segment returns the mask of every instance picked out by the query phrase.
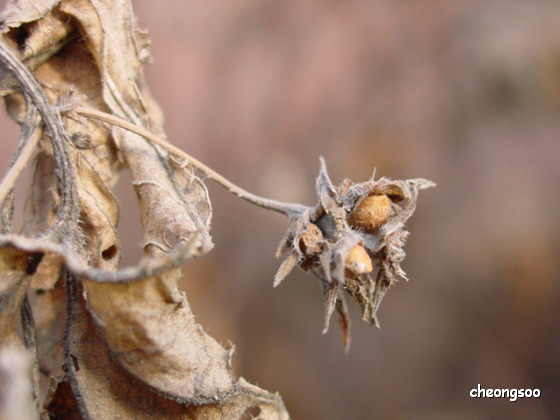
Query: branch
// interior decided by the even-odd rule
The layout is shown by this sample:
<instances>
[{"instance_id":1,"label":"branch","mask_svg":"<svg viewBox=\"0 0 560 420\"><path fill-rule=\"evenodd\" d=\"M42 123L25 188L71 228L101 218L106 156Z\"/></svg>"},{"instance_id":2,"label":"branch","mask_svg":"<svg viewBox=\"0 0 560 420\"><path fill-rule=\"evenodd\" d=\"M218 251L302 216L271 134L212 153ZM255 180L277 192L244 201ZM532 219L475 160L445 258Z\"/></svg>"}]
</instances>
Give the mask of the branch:
<instances>
[{"instance_id":1,"label":"branch","mask_svg":"<svg viewBox=\"0 0 560 420\"><path fill-rule=\"evenodd\" d=\"M301 204L283 202L258 196L236 185L203 163L177 147L161 139L145 129L116 116L93 109L85 107L77 107L74 111L80 115L99 120L135 133L162 147L170 153L185 160L200 171L235 195L247 201L260 207L278 212L285 215L291 220L297 219L309 207Z\"/></svg>"}]
</instances>

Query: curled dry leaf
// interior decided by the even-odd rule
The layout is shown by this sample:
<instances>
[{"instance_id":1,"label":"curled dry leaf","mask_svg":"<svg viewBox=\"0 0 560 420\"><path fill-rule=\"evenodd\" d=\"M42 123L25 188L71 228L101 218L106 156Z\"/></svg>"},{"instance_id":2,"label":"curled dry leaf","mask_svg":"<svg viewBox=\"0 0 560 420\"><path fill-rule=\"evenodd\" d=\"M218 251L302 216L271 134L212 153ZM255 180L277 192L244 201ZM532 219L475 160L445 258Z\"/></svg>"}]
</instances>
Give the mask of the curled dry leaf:
<instances>
[{"instance_id":1,"label":"curled dry leaf","mask_svg":"<svg viewBox=\"0 0 560 420\"><path fill-rule=\"evenodd\" d=\"M31 254L11 247L0 247L0 271L2 274L2 279L0 283L0 308L2 309L0 313L0 344L4 345L8 343L19 344L23 344L19 339L16 333L16 327L22 304L31 278L30 273L32 269Z\"/></svg>"},{"instance_id":2,"label":"curled dry leaf","mask_svg":"<svg viewBox=\"0 0 560 420\"><path fill-rule=\"evenodd\" d=\"M187 301L183 298L177 302L162 285L165 281L160 277L175 276L177 272L173 270L156 277L149 277L129 284L102 283L86 281L88 306L101 330L105 341L118 361L132 374L142 380L155 389L173 398L193 403L199 400L209 400L227 393L235 382L230 362L232 349L225 349L203 331L195 321ZM186 382L185 373L201 372Z\"/></svg>"},{"instance_id":3,"label":"curled dry leaf","mask_svg":"<svg viewBox=\"0 0 560 420\"><path fill-rule=\"evenodd\" d=\"M157 355L159 344L171 344L171 349L162 351L181 351L174 344L188 344L168 336L161 338L167 333L154 331L150 337L144 325L131 326L129 321L123 321L135 329L138 337L135 341L116 343L117 348L129 347L150 340L147 347L122 352L130 359L124 363L140 364L146 361L156 368L153 372L154 376L162 376L169 372L170 387L189 388L179 391L184 395L160 393L159 385L155 392L140 379L129 374L122 364L115 361L115 347L110 346L96 334L96 324L80 293L74 293L70 308L70 327L67 341L68 361L73 362L67 366L71 382L83 391L77 398L82 412L88 414L90 418L114 418L116 412L123 418L164 420L171 419L239 419L249 407L260 406L262 419L285 420L289 419L279 395L271 394L249 384L241 378L234 383L228 369L223 370L224 378L216 378L213 366L206 365L202 371L196 363L198 357L208 360L207 354L191 354L187 366L155 367L148 354ZM184 377L194 373L202 383L197 391ZM223 354L222 367L229 364L230 351L219 350ZM191 340L213 340L200 331L200 327L196 326L200 333ZM189 309L185 307L182 313L192 319ZM202 390L207 391L207 395L189 395ZM177 362L186 360L179 355ZM219 346L214 341L210 347ZM196 351L192 345L188 351ZM129 339L135 339L128 334Z\"/></svg>"},{"instance_id":4,"label":"curled dry leaf","mask_svg":"<svg viewBox=\"0 0 560 420\"><path fill-rule=\"evenodd\" d=\"M415 210L418 190L434 186L432 182L422 179L395 181L384 178L357 183L346 180L336 188L328 176L325 163L321 159L321 169L317 182L318 204L313 208L309 208L295 220L278 248L277 257L287 252L287 256L277 273L274 282L276 287L297 264L303 269L311 271L320 281L327 299L324 332L328 330L330 317L335 308L340 313L345 349L349 347L349 319L346 309L343 292L349 293L361 306L363 318L366 322L378 326L376 312L388 288L399 278L407 278L400 265L405 255L403 246L408 235L404 225ZM374 273L374 262L378 269Z\"/></svg>"},{"instance_id":5,"label":"curled dry leaf","mask_svg":"<svg viewBox=\"0 0 560 420\"><path fill-rule=\"evenodd\" d=\"M22 143L29 143L30 133L39 133L24 236L10 234L12 204L2 197L2 250L10 260L22 262L13 281L1 280L0 287L8 293L10 305L2 305L3 327L0 338L11 337L15 320L29 284L38 292L31 299L39 316L39 362L42 372L51 378L42 416L57 418L70 415L78 418L238 419L251 407L260 407L260 419L289 419L281 398L235 378L230 363L233 347L223 348L197 325L184 295L177 288L181 264L212 249L209 231L212 212L206 188L189 165L171 159L164 144L157 145L139 135L76 113L77 106L115 115L164 139L161 112L143 82L142 65L149 57L147 36L137 28L130 1L65 0L37 1L10 1L1 15L0 87L9 115L22 125ZM128 168L139 200L146 258L136 267L118 269L121 249L116 229L119 215L118 202L112 191L121 169ZM54 336L60 343L61 322L67 319L62 347L51 341ZM25 264L32 260L35 255L39 267L28 273ZM54 365L63 358L64 373Z\"/></svg>"}]
</instances>

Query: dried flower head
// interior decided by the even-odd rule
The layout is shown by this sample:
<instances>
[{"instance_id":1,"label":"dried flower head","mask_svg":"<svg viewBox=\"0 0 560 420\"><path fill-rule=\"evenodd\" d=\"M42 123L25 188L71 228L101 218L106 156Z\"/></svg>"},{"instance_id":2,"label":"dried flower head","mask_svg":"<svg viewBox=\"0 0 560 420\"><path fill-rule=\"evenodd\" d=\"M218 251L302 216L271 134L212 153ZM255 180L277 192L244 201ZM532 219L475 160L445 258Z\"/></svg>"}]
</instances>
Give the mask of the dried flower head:
<instances>
[{"instance_id":1,"label":"dried flower head","mask_svg":"<svg viewBox=\"0 0 560 420\"><path fill-rule=\"evenodd\" d=\"M327 297L324 332L328 330L330 318L335 308L340 313L345 348L349 347L349 320L344 299L344 292L350 294L362 308L363 319L370 324L379 326L376 315L380 303L388 289L398 278L407 278L400 265L404 257L403 246L408 235L404 225L415 210L418 190L434 186L432 182L422 179L415 179L403 181L384 178L357 183L345 179L338 187L334 186L328 176L325 163L321 158L321 168L316 187L319 199L315 208L309 208L296 217L278 249L277 258L288 252L275 277L274 286L278 285L296 265L311 272L318 278Z\"/></svg>"}]
</instances>

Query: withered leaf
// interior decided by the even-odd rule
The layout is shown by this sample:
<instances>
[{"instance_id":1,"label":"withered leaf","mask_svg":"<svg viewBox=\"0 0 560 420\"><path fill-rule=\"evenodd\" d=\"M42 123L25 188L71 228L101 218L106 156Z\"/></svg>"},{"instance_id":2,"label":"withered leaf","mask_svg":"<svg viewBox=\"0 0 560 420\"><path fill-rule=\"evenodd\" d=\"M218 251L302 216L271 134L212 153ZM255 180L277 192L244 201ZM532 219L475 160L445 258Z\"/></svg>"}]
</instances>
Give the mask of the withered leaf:
<instances>
[{"instance_id":1,"label":"withered leaf","mask_svg":"<svg viewBox=\"0 0 560 420\"><path fill-rule=\"evenodd\" d=\"M101 419L108 418L125 419L129 418L148 419L188 419L186 406L163 397L155 390L145 386L142 382L130 376L127 372L110 354L111 350L99 335L91 314L87 310L80 286L76 284L76 290L72 290L69 309L70 315L69 327L65 343L67 376L65 380L70 386L76 399L83 418Z\"/></svg>"},{"instance_id":2,"label":"withered leaf","mask_svg":"<svg viewBox=\"0 0 560 420\"><path fill-rule=\"evenodd\" d=\"M134 133L74 113L77 106L113 114L164 138L161 112L144 84L141 66L148 58L148 36L139 30L129 1L64 0L43 2L10 1L2 15L2 44L11 50L1 50L7 66L0 83L9 114L29 130L29 115L35 104L46 128L36 124L33 129L44 130L37 151L25 235L2 235L2 243L19 255L44 254L33 278L35 313L40 314L39 361L44 374L53 376L42 415L89 418L204 419L238 419L251 407L259 407L261 419L289 419L281 398L235 378L230 363L233 347L223 348L196 323L185 296L177 288L181 264L212 249L209 231L212 212L206 187L189 166L171 159L166 149ZM145 257L136 267L118 269L121 249L116 227L119 215L118 201L111 191L122 168L129 169L141 210ZM64 343L64 376L54 366L61 349L50 341L66 316ZM32 278L25 275L13 305L16 309ZM53 235L48 232L67 232L69 237ZM34 90L27 92L24 82L30 82Z\"/></svg>"},{"instance_id":3,"label":"withered leaf","mask_svg":"<svg viewBox=\"0 0 560 420\"><path fill-rule=\"evenodd\" d=\"M69 287L68 328L64 338L66 375L57 385L64 387L68 384L76 399L81 413L88 418L130 418L133 414L136 418L237 419L250 407L259 407L262 419L288 419L289 417L280 397L249 384L242 379L235 381L230 364L232 349L223 349L195 323L187 301L174 302L175 294L159 281L175 269L161 271L157 266L144 264L142 268L116 270L114 277L108 273L102 282L98 276L106 271L84 266L72 255L60 255L68 267L98 294L93 299L80 282L70 280L66 282ZM63 252L62 247L50 246L41 241L12 235L0 237L12 249L20 248L27 254L32 249L38 252ZM58 404L72 398L55 386L45 403L50 404L57 392L61 399ZM160 264L168 264L172 258L160 258ZM113 282L116 278L133 280L123 283ZM146 272L164 273L151 278ZM56 406L64 412L73 408ZM187 248L185 252L191 253L197 249ZM117 293L125 288L129 294ZM154 316L168 317L162 321Z\"/></svg>"},{"instance_id":4,"label":"withered leaf","mask_svg":"<svg viewBox=\"0 0 560 420\"><path fill-rule=\"evenodd\" d=\"M9 27L17 27L28 22L37 20L46 15L59 1L53 0L8 0L2 14L2 21Z\"/></svg>"},{"instance_id":5,"label":"withered leaf","mask_svg":"<svg viewBox=\"0 0 560 420\"><path fill-rule=\"evenodd\" d=\"M16 344L22 344L15 332L20 312L20 308L24 299L31 277L29 272L31 253L26 252L7 246L0 246L0 288L0 345L5 345L9 343Z\"/></svg>"},{"instance_id":6,"label":"withered leaf","mask_svg":"<svg viewBox=\"0 0 560 420\"><path fill-rule=\"evenodd\" d=\"M177 364L180 360L169 359L170 367L156 366L157 362L164 362L165 357L180 357L181 349L174 348L157 350L159 336L166 336L166 331L151 331L156 337L148 336L144 325L129 326L128 332L115 330L127 327L116 320L112 326L103 327L87 309L81 293L77 290L71 304L71 327L65 344L68 354L68 381L82 391L77 400L83 411L93 418L186 419L238 419L248 407L257 406L261 408L262 418L284 420L289 418L279 396L265 392L241 379L234 381L229 365L230 351L219 348L215 342L208 346L209 337L193 322L187 325L186 332L192 333L191 329L198 330L193 340L198 348L185 349L191 360L181 359L190 365L182 367ZM126 359L125 364L141 364L145 362L151 364L153 376L165 377L165 381L169 381L167 389L162 389L160 381L155 387L143 386L143 380L133 376L114 359ZM223 378L217 378L213 372L216 367L209 364L198 365L198 360L208 358L209 352L213 347L224 359L215 361L218 365L217 369L222 370ZM113 334L112 340L121 340L109 347L97 334L99 328L113 330L102 335ZM174 340L167 335L169 345L190 344ZM193 317L186 306L181 316ZM199 382L199 389L192 388L192 382ZM155 356L156 361L150 360L149 353ZM137 368L146 369L151 367L142 366ZM134 348L136 344L144 347ZM144 341L150 341L147 346Z\"/></svg>"},{"instance_id":7,"label":"withered leaf","mask_svg":"<svg viewBox=\"0 0 560 420\"><path fill-rule=\"evenodd\" d=\"M118 361L133 375L139 378L158 391L175 399L191 402L201 399L210 399L221 395L229 391L234 382L230 363L231 351L223 348L203 331L200 325L196 324L188 303L182 296L177 303L162 285L162 277L169 276L177 277L177 271L173 270L158 277L151 277L127 284L101 283L86 281L88 306L107 344Z\"/></svg>"}]
</instances>

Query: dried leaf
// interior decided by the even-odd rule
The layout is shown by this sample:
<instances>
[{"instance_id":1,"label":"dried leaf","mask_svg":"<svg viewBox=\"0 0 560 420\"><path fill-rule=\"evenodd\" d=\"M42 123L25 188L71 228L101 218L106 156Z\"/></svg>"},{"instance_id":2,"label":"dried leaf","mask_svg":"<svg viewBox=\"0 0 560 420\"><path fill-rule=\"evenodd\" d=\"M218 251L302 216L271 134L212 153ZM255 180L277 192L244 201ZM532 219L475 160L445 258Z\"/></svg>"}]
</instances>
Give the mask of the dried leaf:
<instances>
[{"instance_id":1,"label":"dried leaf","mask_svg":"<svg viewBox=\"0 0 560 420\"><path fill-rule=\"evenodd\" d=\"M60 265L58 271L53 273L54 279L59 279L49 290L40 289L30 294L37 339L37 352L40 371L44 377L48 378L58 376L61 372L64 355L62 343L65 332L67 315L66 308L67 297L65 282L59 277L60 269ZM54 254L46 254L37 271L31 281L33 283L41 268L45 262L44 261ZM62 264L62 259L56 255L59 264ZM34 290L32 285L31 289Z\"/></svg>"},{"instance_id":2,"label":"dried leaf","mask_svg":"<svg viewBox=\"0 0 560 420\"><path fill-rule=\"evenodd\" d=\"M15 344L22 344L16 334L17 321L20 314L20 309L28 287L31 277L27 270L32 269L29 259L31 254L10 247L0 247L0 281L0 346L10 343Z\"/></svg>"},{"instance_id":3,"label":"dried leaf","mask_svg":"<svg viewBox=\"0 0 560 420\"><path fill-rule=\"evenodd\" d=\"M46 128L35 159L34 181L30 197L31 208L24 236L2 235L0 242L4 247L22 255L44 256L33 276L27 275L18 292L23 294L31 280L36 293L33 300L39 319L39 359L43 372L53 375L42 415L88 418L205 419L239 419L250 407L259 407L261 419L289 419L281 398L235 378L230 363L233 347L223 348L196 323L185 296L177 288L181 264L212 249L209 231L212 212L206 187L187 164L177 163L164 148L138 135L76 114L76 106L112 113L163 138L161 112L143 83L141 64L148 59L146 34L138 31L129 1L63 0L42 3L34 10L29 2L10 2L2 15L4 43L13 49L2 53L8 73L0 77L0 91L4 94L9 114L27 129L31 126L29 114L36 107ZM116 230L120 210L111 190L123 165L129 169L139 200L146 258L135 267L119 269L120 245ZM64 350L65 376L55 367L61 349L52 339L60 336L60 323L66 319ZM16 298L14 308L21 304Z\"/></svg>"},{"instance_id":4,"label":"dried leaf","mask_svg":"<svg viewBox=\"0 0 560 420\"><path fill-rule=\"evenodd\" d=\"M103 338L119 362L131 373L159 392L174 399L191 402L201 399L210 399L228 392L234 382L233 373L230 365L231 349L226 350L205 333L195 321L189 306L184 298L177 303L162 286L161 277L170 276L177 277L174 270L159 277L147 278L130 284L98 283L86 281L88 306L101 330ZM203 375L194 375L196 371L206 373Z\"/></svg>"},{"instance_id":5,"label":"dried leaf","mask_svg":"<svg viewBox=\"0 0 560 420\"><path fill-rule=\"evenodd\" d=\"M193 233L203 234L202 239L208 244L212 243L208 234L211 215L211 209L206 188L202 182L184 167L169 167L166 153L157 150L142 138L132 133L125 133L120 141L131 171L133 182L139 199L144 236L144 244L145 250L149 255L156 256L168 251L172 247L169 243L169 238L175 238L179 241L187 241Z\"/></svg>"},{"instance_id":6,"label":"dried leaf","mask_svg":"<svg viewBox=\"0 0 560 420\"><path fill-rule=\"evenodd\" d=\"M69 291L70 300L69 311L69 327L65 342L67 380L77 401L82 418L102 419L107 418L169 419L190 418L182 415L188 411L186 407L160 396L130 376L122 366L111 357L109 348L99 335L92 318L86 307L82 294L81 288L78 284L75 290Z\"/></svg>"},{"instance_id":7,"label":"dried leaf","mask_svg":"<svg viewBox=\"0 0 560 420\"><path fill-rule=\"evenodd\" d=\"M142 322L130 326L129 316L124 316L99 329L100 321L91 316L78 290L71 304L71 327L66 343L70 364L67 368L69 373L68 380L83 391L78 397L82 413L86 413L93 418L114 418L116 412L121 418L156 419L238 419L248 407L261 406L262 419L289 419L279 396L268 393L241 380L234 382L229 360L232 352L224 349L203 332L199 325L191 321L186 323L182 329L173 329L184 336L175 340L164 328L157 328L152 320L146 323L144 317L150 318L151 313L136 315ZM177 318L193 318L187 305L178 309ZM113 343L109 347L98 335L98 330ZM155 379L147 388L144 384L145 378ZM139 369L149 371L137 376L134 371ZM169 366L157 366L158 362L170 362ZM222 378L216 376L215 371L222 371ZM157 348L163 344L168 344L169 348ZM179 362L186 362L188 366L181 366ZM167 321L174 316L167 314ZM178 348L183 343L186 348ZM134 373L132 378L127 371Z\"/></svg>"},{"instance_id":8,"label":"dried leaf","mask_svg":"<svg viewBox=\"0 0 560 420\"><path fill-rule=\"evenodd\" d=\"M39 19L47 14L58 2L58 0L8 0L2 14L2 20L7 27L18 27L23 24Z\"/></svg>"}]
</instances>

